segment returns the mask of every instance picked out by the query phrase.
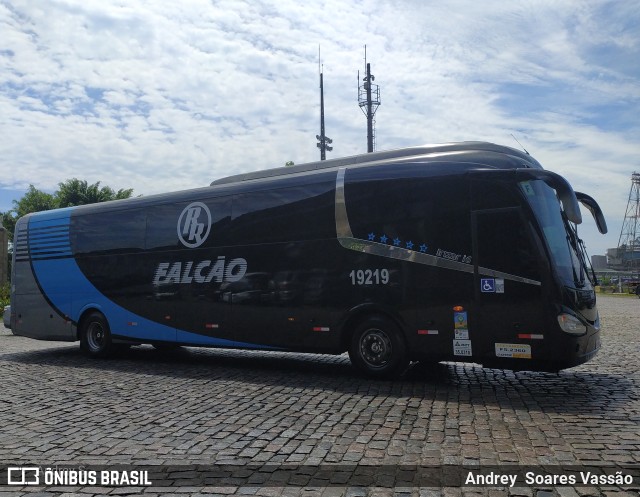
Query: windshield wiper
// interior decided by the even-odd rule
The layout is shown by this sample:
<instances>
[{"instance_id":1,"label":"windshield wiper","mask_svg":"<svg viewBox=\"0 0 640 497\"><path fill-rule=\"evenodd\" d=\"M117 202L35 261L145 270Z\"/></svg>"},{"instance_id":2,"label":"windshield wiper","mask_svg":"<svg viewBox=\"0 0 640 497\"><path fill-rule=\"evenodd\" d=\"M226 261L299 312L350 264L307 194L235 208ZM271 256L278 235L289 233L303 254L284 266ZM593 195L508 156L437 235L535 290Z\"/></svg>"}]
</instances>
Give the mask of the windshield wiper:
<instances>
[{"instance_id":1,"label":"windshield wiper","mask_svg":"<svg viewBox=\"0 0 640 497\"><path fill-rule=\"evenodd\" d=\"M570 253L573 274L576 285L581 288L585 286L585 273L584 269L586 265L584 261L582 252L579 246L579 239L574 228L563 213L563 218L567 235L567 242ZM579 267L579 275L576 273L575 264L577 263Z\"/></svg>"},{"instance_id":2,"label":"windshield wiper","mask_svg":"<svg viewBox=\"0 0 640 497\"><path fill-rule=\"evenodd\" d=\"M585 243L582 239L578 238L583 260L590 270L591 275L590 279L593 286L597 286L599 283L594 269L589 258L588 252L587 252Z\"/></svg>"},{"instance_id":3,"label":"windshield wiper","mask_svg":"<svg viewBox=\"0 0 640 497\"><path fill-rule=\"evenodd\" d=\"M572 247L572 242L569 234L567 234L566 239L568 248L570 253L571 265L574 283L579 287L583 286L579 281L578 275L575 268L574 256L572 252L573 248Z\"/></svg>"}]
</instances>

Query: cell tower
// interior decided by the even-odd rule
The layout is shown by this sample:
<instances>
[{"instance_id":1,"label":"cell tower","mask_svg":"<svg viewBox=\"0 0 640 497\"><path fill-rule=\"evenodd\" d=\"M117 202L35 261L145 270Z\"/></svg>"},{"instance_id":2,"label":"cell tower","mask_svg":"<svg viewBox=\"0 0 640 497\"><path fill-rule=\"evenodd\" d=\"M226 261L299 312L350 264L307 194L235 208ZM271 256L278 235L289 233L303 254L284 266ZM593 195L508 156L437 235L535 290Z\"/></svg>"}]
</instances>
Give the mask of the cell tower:
<instances>
[{"instance_id":1,"label":"cell tower","mask_svg":"<svg viewBox=\"0 0 640 497\"><path fill-rule=\"evenodd\" d=\"M320 150L321 156L321 160L326 160L326 151L332 151L334 147L330 146L333 140L325 135L324 106L324 97L323 76L320 52L320 47L319 50L319 66L320 88L320 134L315 136L318 141L317 146Z\"/></svg>"},{"instance_id":2,"label":"cell tower","mask_svg":"<svg viewBox=\"0 0 640 497\"><path fill-rule=\"evenodd\" d=\"M372 82L376 79L371 73L370 64L366 62L366 44L365 46L365 68L366 74L362 81L364 83L360 86L360 78L358 70L358 101L360 107L367 119L367 153L373 152L375 148L375 123L374 116L380 104L380 87Z\"/></svg>"},{"instance_id":3,"label":"cell tower","mask_svg":"<svg viewBox=\"0 0 640 497\"><path fill-rule=\"evenodd\" d=\"M631 177L632 182L627 206L618 244L617 253L617 258L620 262L624 270L636 271L640 270L640 228L638 220L640 217L640 173L634 172Z\"/></svg>"}]
</instances>

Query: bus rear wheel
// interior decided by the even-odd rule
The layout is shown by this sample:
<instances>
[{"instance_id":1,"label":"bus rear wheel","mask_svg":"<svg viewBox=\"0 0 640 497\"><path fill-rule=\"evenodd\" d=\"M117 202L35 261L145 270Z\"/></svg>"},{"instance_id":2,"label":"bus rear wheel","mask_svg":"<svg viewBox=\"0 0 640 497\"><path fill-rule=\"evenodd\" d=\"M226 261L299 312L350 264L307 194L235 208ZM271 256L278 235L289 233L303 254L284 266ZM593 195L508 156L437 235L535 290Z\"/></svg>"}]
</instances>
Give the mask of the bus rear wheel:
<instances>
[{"instance_id":1,"label":"bus rear wheel","mask_svg":"<svg viewBox=\"0 0 640 497\"><path fill-rule=\"evenodd\" d=\"M390 320L381 316L374 316L362 321L353 334L349 350L349 354L352 364L369 376L380 378L389 378L402 373L408 364L406 345L397 326Z\"/></svg>"},{"instance_id":2,"label":"bus rear wheel","mask_svg":"<svg viewBox=\"0 0 640 497\"><path fill-rule=\"evenodd\" d=\"M115 349L111 336L109 325L104 315L99 312L91 312L82 322L80 333L80 347L82 352L89 356L96 357L107 357L113 353Z\"/></svg>"}]
</instances>

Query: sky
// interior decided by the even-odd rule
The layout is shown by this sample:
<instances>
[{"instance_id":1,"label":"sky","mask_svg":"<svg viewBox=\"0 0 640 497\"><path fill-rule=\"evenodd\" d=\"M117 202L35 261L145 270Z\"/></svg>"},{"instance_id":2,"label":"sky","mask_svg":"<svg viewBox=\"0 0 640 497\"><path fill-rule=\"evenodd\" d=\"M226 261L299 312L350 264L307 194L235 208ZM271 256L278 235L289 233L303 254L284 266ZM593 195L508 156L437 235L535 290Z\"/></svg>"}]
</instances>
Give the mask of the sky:
<instances>
[{"instance_id":1,"label":"sky","mask_svg":"<svg viewBox=\"0 0 640 497\"><path fill-rule=\"evenodd\" d=\"M591 254L604 254L606 249L617 245L631 187L631 172L640 171L640 5L637 0L594 1L588 0L455 0L243 1L208 1L0 0L0 212L10 209L30 185L52 193L59 183L74 177L144 195L205 186L216 179L232 174L320 160L315 135L319 133L320 112L318 51L321 46L325 94L326 135L334 140L328 159L366 152L366 119L358 104L358 70L363 77L365 49L382 99L376 114L376 150L467 140L480 140L520 148L513 135L544 167L565 176L576 190L590 194L601 204L610 232L600 236L586 211L580 232Z\"/></svg>"}]
</instances>

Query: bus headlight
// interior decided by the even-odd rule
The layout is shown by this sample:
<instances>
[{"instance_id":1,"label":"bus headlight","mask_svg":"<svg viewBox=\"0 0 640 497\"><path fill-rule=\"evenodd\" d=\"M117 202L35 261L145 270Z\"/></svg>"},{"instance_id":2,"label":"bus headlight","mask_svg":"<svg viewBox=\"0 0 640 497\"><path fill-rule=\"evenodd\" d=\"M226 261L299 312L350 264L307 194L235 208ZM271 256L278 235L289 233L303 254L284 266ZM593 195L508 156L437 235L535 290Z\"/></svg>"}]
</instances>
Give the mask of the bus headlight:
<instances>
[{"instance_id":1,"label":"bus headlight","mask_svg":"<svg viewBox=\"0 0 640 497\"><path fill-rule=\"evenodd\" d=\"M580 335L586 333L587 327L576 317L569 314L563 313L557 316L558 322L562 330L567 333L576 335Z\"/></svg>"}]
</instances>

